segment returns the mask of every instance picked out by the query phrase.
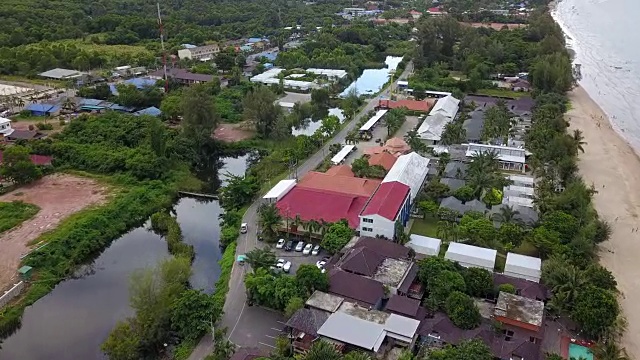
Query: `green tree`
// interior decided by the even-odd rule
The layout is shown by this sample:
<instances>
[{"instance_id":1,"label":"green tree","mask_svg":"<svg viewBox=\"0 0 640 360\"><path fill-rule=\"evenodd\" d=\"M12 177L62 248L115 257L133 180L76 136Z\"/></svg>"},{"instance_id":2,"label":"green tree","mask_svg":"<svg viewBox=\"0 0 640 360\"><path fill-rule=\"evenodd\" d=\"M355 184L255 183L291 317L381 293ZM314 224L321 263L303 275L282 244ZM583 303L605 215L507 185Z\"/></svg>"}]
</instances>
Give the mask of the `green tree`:
<instances>
[{"instance_id":1,"label":"green tree","mask_svg":"<svg viewBox=\"0 0 640 360\"><path fill-rule=\"evenodd\" d=\"M483 340L475 339L462 342L455 347L448 345L441 349L430 350L427 357L430 360L460 360L464 359L485 360L494 360L490 348L481 341Z\"/></svg>"},{"instance_id":2,"label":"green tree","mask_svg":"<svg viewBox=\"0 0 640 360\"><path fill-rule=\"evenodd\" d=\"M196 340L204 334L210 329L210 323L214 321L214 299L200 290L190 289L183 292L174 302L171 309L171 321L172 327L182 339L192 340Z\"/></svg>"},{"instance_id":3,"label":"green tree","mask_svg":"<svg viewBox=\"0 0 640 360\"><path fill-rule=\"evenodd\" d=\"M198 84L190 87L183 92L181 108L183 113L182 129L185 136L196 144L196 148L200 149L204 143L211 139L213 132L219 121L219 117L216 110L214 98L210 95L206 86L202 84Z\"/></svg>"},{"instance_id":4,"label":"green tree","mask_svg":"<svg viewBox=\"0 0 640 360\"><path fill-rule=\"evenodd\" d=\"M365 353L358 351L353 351L348 353L341 359L346 360L372 360L372 357Z\"/></svg>"},{"instance_id":5,"label":"green tree","mask_svg":"<svg viewBox=\"0 0 640 360\"><path fill-rule=\"evenodd\" d=\"M471 296L478 297L483 297L489 294L493 289L493 278L492 273L484 269L473 267L467 268L462 271L462 275L466 286L466 293Z\"/></svg>"},{"instance_id":6,"label":"green tree","mask_svg":"<svg viewBox=\"0 0 640 360\"><path fill-rule=\"evenodd\" d=\"M337 351L333 344L322 340L313 343L311 347L302 359L305 360L338 360L341 358L341 354Z\"/></svg>"},{"instance_id":7,"label":"green tree","mask_svg":"<svg viewBox=\"0 0 640 360\"><path fill-rule=\"evenodd\" d=\"M481 321L481 316L478 308L471 297L459 291L453 291L447 298L445 304L445 310L448 316L457 327L464 329L472 329L478 326Z\"/></svg>"},{"instance_id":8,"label":"green tree","mask_svg":"<svg viewBox=\"0 0 640 360\"><path fill-rule=\"evenodd\" d=\"M174 120L183 114L182 108L183 101L182 96L178 95L167 95L162 101L160 105L160 109L165 117L169 119Z\"/></svg>"},{"instance_id":9,"label":"green tree","mask_svg":"<svg viewBox=\"0 0 640 360\"><path fill-rule=\"evenodd\" d=\"M541 256L544 258L552 254L560 245L560 235L558 232L548 229L544 225L536 228L532 231L530 235L529 240L538 250Z\"/></svg>"},{"instance_id":10,"label":"green tree","mask_svg":"<svg viewBox=\"0 0 640 360\"><path fill-rule=\"evenodd\" d=\"M499 212L492 214L492 219L499 222L503 224L517 223L520 221L515 217L521 213L516 210L514 210L513 206L509 205L505 205L499 208Z\"/></svg>"},{"instance_id":11,"label":"green tree","mask_svg":"<svg viewBox=\"0 0 640 360\"><path fill-rule=\"evenodd\" d=\"M255 273L259 268L269 269L269 267L275 265L276 261L276 254L271 250L267 248L254 248L254 249L246 253L246 257L245 262L250 265Z\"/></svg>"},{"instance_id":12,"label":"green tree","mask_svg":"<svg viewBox=\"0 0 640 360\"><path fill-rule=\"evenodd\" d=\"M130 320L124 321L119 321L109 335L106 341L101 346L101 350L112 360L139 360L139 351L141 340L135 328L134 320Z\"/></svg>"},{"instance_id":13,"label":"green tree","mask_svg":"<svg viewBox=\"0 0 640 360\"><path fill-rule=\"evenodd\" d=\"M574 216L562 211L551 211L542 217L541 225L550 230L557 232L561 238L563 243L568 243L576 234L580 226L578 220Z\"/></svg>"},{"instance_id":14,"label":"green tree","mask_svg":"<svg viewBox=\"0 0 640 360\"><path fill-rule=\"evenodd\" d=\"M330 253L334 254L338 252L350 241L354 234L352 229L349 228L345 221L335 223L331 224L324 235L322 241L321 246Z\"/></svg>"},{"instance_id":15,"label":"green tree","mask_svg":"<svg viewBox=\"0 0 640 360\"><path fill-rule=\"evenodd\" d=\"M458 272L447 270L445 270L436 275L429 287L430 294L429 297L433 299L437 303L439 307L443 307L448 296L455 291L464 292L466 291L466 285L463 277Z\"/></svg>"},{"instance_id":16,"label":"green tree","mask_svg":"<svg viewBox=\"0 0 640 360\"><path fill-rule=\"evenodd\" d=\"M258 136L264 139L269 139L273 137L282 137L290 134L290 128L284 123L280 106L275 104L276 99L276 95L268 88L264 86L260 86L247 93L243 101L244 119L255 126ZM285 129L281 128L285 124Z\"/></svg>"},{"instance_id":17,"label":"green tree","mask_svg":"<svg viewBox=\"0 0 640 360\"><path fill-rule=\"evenodd\" d=\"M480 246L483 246L493 248L495 243L497 232L493 225L492 221L484 217L475 219L468 215L470 214L465 214L460 221L458 228L461 238L468 239L470 243Z\"/></svg>"},{"instance_id":18,"label":"green tree","mask_svg":"<svg viewBox=\"0 0 640 360\"><path fill-rule=\"evenodd\" d=\"M591 350L595 359L602 360L631 360L625 349L620 347L614 340L610 339L608 340L604 340L597 342L595 346Z\"/></svg>"},{"instance_id":19,"label":"green tree","mask_svg":"<svg viewBox=\"0 0 640 360\"><path fill-rule=\"evenodd\" d=\"M329 282L327 274L322 272L319 268L314 265L310 264L302 264L298 269L295 276L298 283L305 291L307 295L311 295L315 290L327 291L329 287Z\"/></svg>"},{"instance_id":20,"label":"green tree","mask_svg":"<svg viewBox=\"0 0 640 360\"><path fill-rule=\"evenodd\" d=\"M27 184L36 180L42 176L41 170L31 161L28 148L19 145L15 145L8 148L3 151L3 161L0 167L0 176L19 185Z\"/></svg>"},{"instance_id":21,"label":"green tree","mask_svg":"<svg viewBox=\"0 0 640 360\"><path fill-rule=\"evenodd\" d=\"M466 129L464 128L462 123L458 122L450 122L445 125L444 130L441 137L441 144L446 145L450 145L461 144L465 142L467 134L466 133Z\"/></svg>"},{"instance_id":22,"label":"green tree","mask_svg":"<svg viewBox=\"0 0 640 360\"><path fill-rule=\"evenodd\" d=\"M574 82L571 61L568 55L564 53L556 53L543 56L537 59L532 66L530 73L530 79L533 86L541 91L563 93L569 90Z\"/></svg>"},{"instance_id":23,"label":"green tree","mask_svg":"<svg viewBox=\"0 0 640 360\"><path fill-rule=\"evenodd\" d=\"M227 180L227 184L219 190L219 199L222 206L226 209L238 209L251 202L259 190L260 189L260 185L256 178L252 176L238 176L228 173L226 174Z\"/></svg>"},{"instance_id":24,"label":"green tree","mask_svg":"<svg viewBox=\"0 0 640 360\"><path fill-rule=\"evenodd\" d=\"M511 284L506 283L498 286L498 292L504 292L510 294L516 294L516 290L515 286Z\"/></svg>"},{"instance_id":25,"label":"green tree","mask_svg":"<svg viewBox=\"0 0 640 360\"><path fill-rule=\"evenodd\" d=\"M611 272L607 269L598 264L590 264L584 272L584 276L587 283L603 289L613 291L617 291L617 282L615 278Z\"/></svg>"},{"instance_id":26,"label":"green tree","mask_svg":"<svg viewBox=\"0 0 640 360\"><path fill-rule=\"evenodd\" d=\"M588 285L581 290L579 295L576 300L571 315L572 319L577 322L580 327L587 336L598 338L607 332L610 327L614 325L620 311L616 298L611 292L597 287Z\"/></svg>"},{"instance_id":27,"label":"green tree","mask_svg":"<svg viewBox=\"0 0 640 360\"><path fill-rule=\"evenodd\" d=\"M269 239L274 239L277 232L282 223L282 217L274 203L269 204L265 204L261 205L258 211L259 217L259 223L262 230L262 234Z\"/></svg>"},{"instance_id":28,"label":"green tree","mask_svg":"<svg viewBox=\"0 0 640 360\"><path fill-rule=\"evenodd\" d=\"M454 272L457 271L455 263L440 257L428 257L418 261L419 270L418 274L418 278L423 285L425 285L426 289L430 292L434 285L437 277L444 271L450 271Z\"/></svg>"},{"instance_id":29,"label":"green tree","mask_svg":"<svg viewBox=\"0 0 640 360\"><path fill-rule=\"evenodd\" d=\"M460 200L464 202L469 201L474 199L474 190L472 187L468 186L465 185L454 191L453 196Z\"/></svg>"},{"instance_id":30,"label":"green tree","mask_svg":"<svg viewBox=\"0 0 640 360\"><path fill-rule=\"evenodd\" d=\"M285 308L284 313L287 318L289 318L294 315L297 311L303 308L305 303L303 299L299 297L291 297Z\"/></svg>"},{"instance_id":31,"label":"green tree","mask_svg":"<svg viewBox=\"0 0 640 360\"><path fill-rule=\"evenodd\" d=\"M519 247L522 243L524 239L525 235L524 229L520 226L516 224L512 223L507 223L500 226L498 230L498 239L500 243L504 246Z\"/></svg>"}]
</instances>

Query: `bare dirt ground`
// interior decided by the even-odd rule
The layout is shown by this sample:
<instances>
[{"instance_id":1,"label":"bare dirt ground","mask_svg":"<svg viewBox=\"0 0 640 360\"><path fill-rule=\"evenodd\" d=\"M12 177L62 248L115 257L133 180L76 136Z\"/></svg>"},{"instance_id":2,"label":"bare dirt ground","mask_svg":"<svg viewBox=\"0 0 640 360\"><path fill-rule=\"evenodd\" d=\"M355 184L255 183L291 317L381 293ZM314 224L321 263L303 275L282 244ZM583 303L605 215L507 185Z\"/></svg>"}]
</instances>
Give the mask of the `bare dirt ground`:
<instances>
[{"instance_id":1,"label":"bare dirt ground","mask_svg":"<svg viewBox=\"0 0 640 360\"><path fill-rule=\"evenodd\" d=\"M218 140L226 142L232 142L239 141L251 138L254 134L254 132L243 128L243 124L232 124L222 123L215 129L213 137Z\"/></svg>"},{"instance_id":2,"label":"bare dirt ground","mask_svg":"<svg viewBox=\"0 0 640 360\"><path fill-rule=\"evenodd\" d=\"M620 302L624 313L628 321L628 328L622 343L632 359L640 359L640 294L640 267L637 262L640 255L640 233L632 230L640 225L639 217L640 209L640 159L629 145L612 127L606 115L582 88L577 88L569 94L573 107L567 114L571 127L582 131L586 142L585 153L580 155L579 162L580 172L587 184L593 184L598 193L594 197L595 207L601 217L607 220L612 226L613 232L610 240L601 245L600 260L615 276L621 293Z\"/></svg>"},{"instance_id":3,"label":"bare dirt ground","mask_svg":"<svg viewBox=\"0 0 640 360\"><path fill-rule=\"evenodd\" d=\"M12 285L19 265L21 256L27 254L30 250L28 244L44 233L55 228L60 221L72 214L81 210L90 205L103 203L107 197L107 189L93 180L66 174L54 174L46 177L32 184L22 187L4 195L0 196L0 201L5 202L19 200L39 206L40 210L34 217L26 221L19 226L0 235L0 290Z\"/></svg>"}]
</instances>

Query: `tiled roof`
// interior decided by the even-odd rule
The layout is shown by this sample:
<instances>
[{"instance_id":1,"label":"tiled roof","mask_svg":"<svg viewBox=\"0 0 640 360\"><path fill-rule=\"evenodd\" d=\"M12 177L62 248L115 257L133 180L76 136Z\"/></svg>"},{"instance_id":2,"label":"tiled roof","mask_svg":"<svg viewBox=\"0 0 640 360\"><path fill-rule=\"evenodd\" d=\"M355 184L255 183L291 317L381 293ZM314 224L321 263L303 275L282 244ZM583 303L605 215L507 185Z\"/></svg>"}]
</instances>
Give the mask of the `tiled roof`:
<instances>
[{"instance_id":1,"label":"tiled roof","mask_svg":"<svg viewBox=\"0 0 640 360\"><path fill-rule=\"evenodd\" d=\"M324 190L353 195L369 197L373 194L382 181L378 180L358 178L347 176L334 175L312 171L303 177L298 183L298 187L320 190Z\"/></svg>"},{"instance_id":2,"label":"tiled roof","mask_svg":"<svg viewBox=\"0 0 640 360\"><path fill-rule=\"evenodd\" d=\"M399 244L385 239L369 237L361 237L358 241L353 248L364 247L374 251L384 257L399 259L404 259L408 257L409 252L408 248Z\"/></svg>"},{"instance_id":3,"label":"tiled roof","mask_svg":"<svg viewBox=\"0 0 640 360\"><path fill-rule=\"evenodd\" d=\"M51 156L39 155L30 155L30 161L36 165L50 165L53 159ZM0 151L0 165L3 161L3 153L4 152Z\"/></svg>"},{"instance_id":4,"label":"tiled roof","mask_svg":"<svg viewBox=\"0 0 640 360\"><path fill-rule=\"evenodd\" d=\"M335 176L342 176L353 177L355 176L349 165L339 165L331 167L327 170L325 174Z\"/></svg>"},{"instance_id":5,"label":"tiled roof","mask_svg":"<svg viewBox=\"0 0 640 360\"><path fill-rule=\"evenodd\" d=\"M379 100L379 106L391 109L400 108L406 108L411 111L423 112L427 113L433 104L434 103L426 100L419 101L421 100L400 100L396 101L388 100Z\"/></svg>"},{"instance_id":6,"label":"tiled roof","mask_svg":"<svg viewBox=\"0 0 640 360\"><path fill-rule=\"evenodd\" d=\"M542 284L527 280L513 277L498 273L493 273L494 287L498 288L501 284L511 284L519 291L519 295L531 299L538 299L542 301L546 300L550 297L549 290Z\"/></svg>"},{"instance_id":7,"label":"tiled roof","mask_svg":"<svg viewBox=\"0 0 640 360\"><path fill-rule=\"evenodd\" d=\"M368 160L369 165L372 166L378 165L383 167L386 171L390 170L395 163L397 158L389 153L385 152L372 155Z\"/></svg>"},{"instance_id":8,"label":"tiled roof","mask_svg":"<svg viewBox=\"0 0 640 360\"><path fill-rule=\"evenodd\" d=\"M379 215L389 220L394 221L398 215L404 204L406 198L410 191L408 186L396 181L391 182L382 183L369 202L362 212L361 216L372 215Z\"/></svg>"},{"instance_id":9,"label":"tiled roof","mask_svg":"<svg viewBox=\"0 0 640 360\"><path fill-rule=\"evenodd\" d=\"M359 215L368 200L368 196L361 196L332 191L312 189L299 186L296 186L283 197L276 205L283 217L295 218L298 214L303 221L315 220L318 221L323 220L327 222L336 222L346 218L351 228L357 228L360 222Z\"/></svg>"},{"instance_id":10,"label":"tiled roof","mask_svg":"<svg viewBox=\"0 0 640 360\"><path fill-rule=\"evenodd\" d=\"M385 258L372 250L363 247L351 249L350 251L343 259L341 263L339 264L340 268L346 271L360 275L369 276L375 275L377 269L384 260Z\"/></svg>"},{"instance_id":11,"label":"tiled roof","mask_svg":"<svg viewBox=\"0 0 640 360\"><path fill-rule=\"evenodd\" d=\"M403 296L397 295L393 295L388 301L385 309L390 312L415 318L417 316L420 305L420 301Z\"/></svg>"},{"instance_id":12,"label":"tiled roof","mask_svg":"<svg viewBox=\"0 0 640 360\"><path fill-rule=\"evenodd\" d=\"M317 331L327 320L330 314L328 312L316 309L301 308L287 321L286 325L298 331L300 331L313 336L317 336Z\"/></svg>"},{"instance_id":13,"label":"tiled roof","mask_svg":"<svg viewBox=\"0 0 640 360\"><path fill-rule=\"evenodd\" d=\"M349 273L339 269L333 269L329 271L329 292L350 299L371 305L376 305L380 299L384 296L384 289L382 283L365 277Z\"/></svg>"}]
</instances>

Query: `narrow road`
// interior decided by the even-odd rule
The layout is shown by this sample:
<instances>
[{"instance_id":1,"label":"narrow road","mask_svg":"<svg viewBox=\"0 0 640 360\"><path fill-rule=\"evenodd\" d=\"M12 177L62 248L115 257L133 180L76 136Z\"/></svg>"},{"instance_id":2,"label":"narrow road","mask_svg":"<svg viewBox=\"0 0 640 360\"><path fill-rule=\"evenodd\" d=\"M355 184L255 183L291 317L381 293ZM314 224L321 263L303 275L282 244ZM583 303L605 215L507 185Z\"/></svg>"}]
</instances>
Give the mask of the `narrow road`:
<instances>
[{"instance_id":1,"label":"narrow road","mask_svg":"<svg viewBox=\"0 0 640 360\"><path fill-rule=\"evenodd\" d=\"M245 314L246 302L246 293L243 281L246 267L240 266L234 263L229 283L229 290L223 311L224 311L220 326L227 328L228 339L238 346L258 346L256 340L248 339L236 330L240 324L256 322L261 320L250 318ZM390 84L379 95L369 100L365 108L336 135L314 154L298 167L297 172L298 178L304 176L307 172L312 171L320 164L328 153L331 145L337 143L344 143L347 134L354 129L360 119L377 106L379 100L384 97L388 97ZM257 211L262 199L258 199L249 207L244 216L243 221L249 224L250 231L246 234L240 236L237 241L236 255L244 254L261 245L257 240L256 232L258 220ZM207 334L200 342L188 359L193 360L201 360L213 351L213 341L211 335ZM400 77L393 80L406 79L413 71L413 63L409 62Z\"/></svg>"}]
</instances>

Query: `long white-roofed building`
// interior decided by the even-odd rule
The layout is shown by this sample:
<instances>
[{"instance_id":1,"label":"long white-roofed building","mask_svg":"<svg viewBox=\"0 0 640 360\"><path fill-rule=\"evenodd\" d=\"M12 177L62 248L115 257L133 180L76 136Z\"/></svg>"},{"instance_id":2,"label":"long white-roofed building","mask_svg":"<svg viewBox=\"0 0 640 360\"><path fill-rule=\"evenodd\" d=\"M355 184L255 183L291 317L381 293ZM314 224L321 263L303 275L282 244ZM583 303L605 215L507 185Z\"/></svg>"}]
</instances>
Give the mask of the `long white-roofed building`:
<instances>
[{"instance_id":1,"label":"long white-roofed building","mask_svg":"<svg viewBox=\"0 0 640 360\"><path fill-rule=\"evenodd\" d=\"M441 241L440 239L428 237L416 234L410 234L410 241L404 245L414 250L416 254L419 254L425 256L438 256L440 251Z\"/></svg>"},{"instance_id":2,"label":"long white-roofed building","mask_svg":"<svg viewBox=\"0 0 640 360\"><path fill-rule=\"evenodd\" d=\"M451 95L448 95L444 97L439 99L438 100L430 112L429 115L441 114L449 118L454 119L458 112L460 100L456 98Z\"/></svg>"},{"instance_id":3,"label":"long white-roofed building","mask_svg":"<svg viewBox=\"0 0 640 360\"><path fill-rule=\"evenodd\" d=\"M263 199L267 201L276 202L286 195L296 184L296 179L286 179L280 181L263 196Z\"/></svg>"},{"instance_id":4,"label":"long white-roofed building","mask_svg":"<svg viewBox=\"0 0 640 360\"><path fill-rule=\"evenodd\" d=\"M467 147L466 156L470 158L477 154L484 153L488 153L492 152L495 153L503 170L517 171L526 172L526 160L527 152L525 149L505 146L486 144L477 144L466 144Z\"/></svg>"},{"instance_id":5,"label":"long white-roofed building","mask_svg":"<svg viewBox=\"0 0 640 360\"><path fill-rule=\"evenodd\" d=\"M460 100L457 99L450 94L449 94L439 99L429 113L420 126L417 131L419 137L429 145L437 145L440 141L445 128L448 123L452 122L458 113Z\"/></svg>"},{"instance_id":6,"label":"long white-roofed building","mask_svg":"<svg viewBox=\"0 0 640 360\"><path fill-rule=\"evenodd\" d=\"M461 243L451 242L445 255L446 259L457 262L464 267L474 267L483 268L489 271L493 271L497 254L497 250L474 246Z\"/></svg>"},{"instance_id":7,"label":"long white-roofed building","mask_svg":"<svg viewBox=\"0 0 640 360\"><path fill-rule=\"evenodd\" d=\"M507 255L505 264L504 275L523 279L536 282L540 282L541 272L541 267L542 261L538 258L522 255L509 252Z\"/></svg>"},{"instance_id":8,"label":"long white-roofed building","mask_svg":"<svg viewBox=\"0 0 640 360\"><path fill-rule=\"evenodd\" d=\"M429 165L430 159L421 156L414 152L400 156L383 180L382 183L397 181L409 187L411 191L411 196L410 200L412 205L423 185L426 179L429 169Z\"/></svg>"}]
</instances>

